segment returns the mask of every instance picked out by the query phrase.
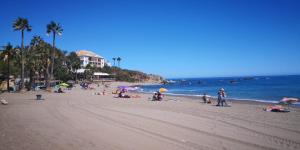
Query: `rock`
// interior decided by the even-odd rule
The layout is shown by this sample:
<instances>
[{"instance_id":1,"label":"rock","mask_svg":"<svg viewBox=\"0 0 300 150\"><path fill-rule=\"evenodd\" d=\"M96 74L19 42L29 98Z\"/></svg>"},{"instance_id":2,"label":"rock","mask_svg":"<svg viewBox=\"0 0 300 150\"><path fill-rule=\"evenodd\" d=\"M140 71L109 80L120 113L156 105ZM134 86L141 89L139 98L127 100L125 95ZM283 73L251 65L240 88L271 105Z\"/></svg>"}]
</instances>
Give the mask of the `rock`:
<instances>
[{"instance_id":1,"label":"rock","mask_svg":"<svg viewBox=\"0 0 300 150\"><path fill-rule=\"evenodd\" d=\"M0 100L0 103L4 105L7 105L8 103L5 99L1 99L3 100Z\"/></svg>"}]
</instances>

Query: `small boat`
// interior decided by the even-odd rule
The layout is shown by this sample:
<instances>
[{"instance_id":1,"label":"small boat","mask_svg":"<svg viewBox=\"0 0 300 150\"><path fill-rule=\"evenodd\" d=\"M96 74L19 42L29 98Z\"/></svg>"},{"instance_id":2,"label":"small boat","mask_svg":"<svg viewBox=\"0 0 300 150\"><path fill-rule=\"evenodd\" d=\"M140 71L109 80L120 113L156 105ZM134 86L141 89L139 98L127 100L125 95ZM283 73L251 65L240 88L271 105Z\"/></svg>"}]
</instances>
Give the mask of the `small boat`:
<instances>
[{"instance_id":1,"label":"small boat","mask_svg":"<svg viewBox=\"0 0 300 150\"><path fill-rule=\"evenodd\" d=\"M233 80L228 81L232 84L238 83L238 81L234 80Z\"/></svg>"}]
</instances>

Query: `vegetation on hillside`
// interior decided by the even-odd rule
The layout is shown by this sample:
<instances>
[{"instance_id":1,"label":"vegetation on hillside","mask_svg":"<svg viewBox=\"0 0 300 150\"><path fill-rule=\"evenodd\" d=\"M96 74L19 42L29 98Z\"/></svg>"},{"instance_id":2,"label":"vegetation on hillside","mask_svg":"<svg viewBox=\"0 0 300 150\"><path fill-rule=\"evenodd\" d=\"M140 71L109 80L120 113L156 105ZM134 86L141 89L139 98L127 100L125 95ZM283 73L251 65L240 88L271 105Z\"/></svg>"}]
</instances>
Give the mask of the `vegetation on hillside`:
<instances>
[{"instance_id":1,"label":"vegetation on hillside","mask_svg":"<svg viewBox=\"0 0 300 150\"><path fill-rule=\"evenodd\" d=\"M136 82L159 82L163 80L163 78L159 76L150 74L148 74L138 71L131 70L118 68L119 67L109 67L105 66L107 67L102 68L102 71L107 73L115 75L116 80L119 81Z\"/></svg>"},{"instance_id":2,"label":"vegetation on hillside","mask_svg":"<svg viewBox=\"0 0 300 150\"><path fill-rule=\"evenodd\" d=\"M102 68L97 68L87 64L86 69L88 69L86 72L86 78L89 79L95 71L96 72L100 72L107 73L111 75L110 77L113 78L115 78L116 81L137 82L160 82L164 79L163 78L157 75L143 73L143 72L125 69L113 66L114 67L107 66L107 65Z\"/></svg>"}]
</instances>

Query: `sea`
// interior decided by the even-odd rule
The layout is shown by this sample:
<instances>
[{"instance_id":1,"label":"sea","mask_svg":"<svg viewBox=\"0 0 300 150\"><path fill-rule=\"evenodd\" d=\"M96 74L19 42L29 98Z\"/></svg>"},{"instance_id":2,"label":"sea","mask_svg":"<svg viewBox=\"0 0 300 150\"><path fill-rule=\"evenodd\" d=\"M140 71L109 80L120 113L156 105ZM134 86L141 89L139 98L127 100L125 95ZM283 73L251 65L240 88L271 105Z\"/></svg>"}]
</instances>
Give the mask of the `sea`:
<instances>
[{"instance_id":1,"label":"sea","mask_svg":"<svg viewBox=\"0 0 300 150\"><path fill-rule=\"evenodd\" d=\"M239 100L256 101L263 102L276 103L284 97L300 98L300 75L287 75L283 76L262 76L240 77L225 77L203 78L181 78L167 79L168 83L164 84L154 85L149 85L141 86L139 89L140 92L148 93L152 93L157 91L161 88L166 88L168 91L164 93L167 95L193 96L201 96L205 93L213 97L217 97L217 93L220 88L224 88L226 92L228 98L234 100ZM296 104L298 107L300 104L298 101Z\"/></svg>"}]
</instances>

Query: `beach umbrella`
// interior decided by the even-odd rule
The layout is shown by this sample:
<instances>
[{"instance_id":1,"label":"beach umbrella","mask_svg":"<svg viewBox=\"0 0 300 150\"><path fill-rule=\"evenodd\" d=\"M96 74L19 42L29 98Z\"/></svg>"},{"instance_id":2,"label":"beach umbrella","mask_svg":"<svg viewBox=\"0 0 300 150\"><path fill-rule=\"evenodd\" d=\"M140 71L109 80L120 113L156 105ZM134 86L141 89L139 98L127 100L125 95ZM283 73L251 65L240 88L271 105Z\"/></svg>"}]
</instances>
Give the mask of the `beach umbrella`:
<instances>
[{"instance_id":1,"label":"beach umbrella","mask_svg":"<svg viewBox=\"0 0 300 150\"><path fill-rule=\"evenodd\" d=\"M130 87L126 86L118 86L118 89L128 89Z\"/></svg>"},{"instance_id":2,"label":"beach umbrella","mask_svg":"<svg viewBox=\"0 0 300 150\"><path fill-rule=\"evenodd\" d=\"M70 86L66 83L62 83L58 85L61 87L66 87Z\"/></svg>"},{"instance_id":3,"label":"beach umbrella","mask_svg":"<svg viewBox=\"0 0 300 150\"><path fill-rule=\"evenodd\" d=\"M124 91L122 90L127 91L128 91L128 88L130 87L126 86L119 86L117 87L118 89Z\"/></svg>"},{"instance_id":4,"label":"beach umbrella","mask_svg":"<svg viewBox=\"0 0 300 150\"><path fill-rule=\"evenodd\" d=\"M289 105L297 102L299 99L295 98L289 98L285 97L279 101L280 104L287 105L289 109L289 106Z\"/></svg>"},{"instance_id":5,"label":"beach umbrella","mask_svg":"<svg viewBox=\"0 0 300 150\"><path fill-rule=\"evenodd\" d=\"M165 88L160 88L159 91L159 92L163 93L161 92L166 92L169 91Z\"/></svg>"},{"instance_id":6,"label":"beach umbrella","mask_svg":"<svg viewBox=\"0 0 300 150\"><path fill-rule=\"evenodd\" d=\"M281 102L291 104L295 103L300 99L294 98L289 98L285 97L281 100L279 101Z\"/></svg>"}]
</instances>

